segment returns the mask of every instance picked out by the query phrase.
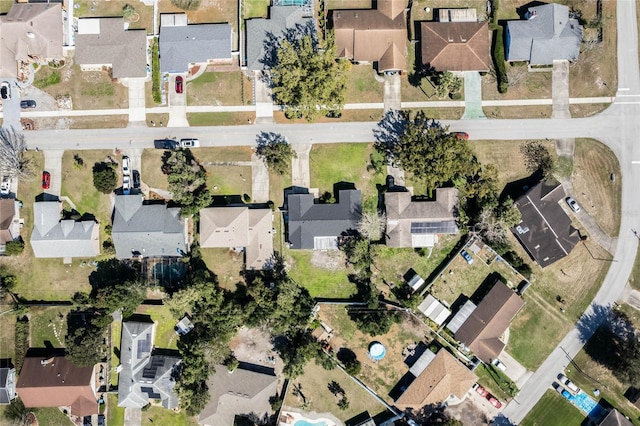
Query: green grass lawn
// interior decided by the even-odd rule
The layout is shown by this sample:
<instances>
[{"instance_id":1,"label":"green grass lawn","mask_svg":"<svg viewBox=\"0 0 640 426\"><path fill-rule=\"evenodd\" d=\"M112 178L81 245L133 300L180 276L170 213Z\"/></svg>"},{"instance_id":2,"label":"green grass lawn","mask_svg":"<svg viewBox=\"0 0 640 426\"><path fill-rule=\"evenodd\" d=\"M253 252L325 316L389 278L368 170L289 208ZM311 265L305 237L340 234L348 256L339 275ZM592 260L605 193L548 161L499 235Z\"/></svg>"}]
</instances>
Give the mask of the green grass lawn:
<instances>
[{"instance_id":1,"label":"green grass lawn","mask_svg":"<svg viewBox=\"0 0 640 426\"><path fill-rule=\"evenodd\" d=\"M188 417L185 412L175 413L170 410L164 409L166 408L152 406L147 410L142 412L141 425L146 426L166 425L177 426L195 426L198 424L195 419L196 418ZM110 423L109 426L113 426Z\"/></svg>"},{"instance_id":2,"label":"green grass lawn","mask_svg":"<svg viewBox=\"0 0 640 426\"><path fill-rule=\"evenodd\" d=\"M177 343L178 337L174 329L178 319L174 319L166 305L140 305L136 311L139 314L149 315L153 321L157 323L155 331L155 335L154 346L163 349L177 349Z\"/></svg>"},{"instance_id":3,"label":"green grass lawn","mask_svg":"<svg viewBox=\"0 0 640 426\"><path fill-rule=\"evenodd\" d=\"M112 426L124 426L124 414L125 408L121 407L118 407L118 398L117 394L107 394L107 401L108 405L107 410L107 425Z\"/></svg>"},{"instance_id":4,"label":"green grass lawn","mask_svg":"<svg viewBox=\"0 0 640 426\"><path fill-rule=\"evenodd\" d=\"M32 410L36 415L39 425L46 426L60 426L73 425L74 423L61 411L57 408L50 407L52 408L37 408ZM109 426L114 426L110 422Z\"/></svg>"},{"instance_id":5,"label":"green grass lawn","mask_svg":"<svg viewBox=\"0 0 640 426\"><path fill-rule=\"evenodd\" d=\"M289 274L297 283L308 290L312 297L343 298L348 298L357 291L355 285L348 280L348 271L342 265L336 270L325 269L312 265L311 259L313 255L313 251L303 250L289 250L288 253L292 267Z\"/></svg>"},{"instance_id":6,"label":"green grass lawn","mask_svg":"<svg viewBox=\"0 0 640 426\"><path fill-rule=\"evenodd\" d=\"M383 101L383 83L376 80L375 75L375 71L370 63L361 65L351 65L347 73L347 78L345 98L346 103L374 103Z\"/></svg>"},{"instance_id":7,"label":"green grass lawn","mask_svg":"<svg viewBox=\"0 0 640 426\"><path fill-rule=\"evenodd\" d=\"M506 375L496 368L491 365L482 364L474 371L478 377L478 383L504 403L506 401L511 399L511 396L502 389L501 385L508 387L512 382ZM513 384L514 388L515 384Z\"/></svg>"},{"instance_id":8,"label":"green grass lawn","mask_svg":"<svg viewBox=\"0 0 640 426\"><path fill-rule=\"evenodd\" d=\"M266 18L267 16L268 8L270 4L270 0L246 0L243 2L244 10L244 19L257 18L261 17Z\"/></svg>"},{"instance_id":9,"label":"green grass lawn","mask_svg":"<svg viewBox=\"0 0 640 426\"><path fill-rule=\"evenodd\" d=\"M549 389L519 425L524 426L580 426L586 417L574 406L554 390Z\"/></svg>"},{"instance_id":10,"label":"green grass lawn","mask_svg":"<svg viewBox=\"0 0 640 426\"><path fill-rule=\"evenodd\" d=\"M0 342L3 342L0 346L0 359L8 358L14 360L15 356L15 334L16 316L10 313L9 313L2 316L0 326ZM9 309L9 305L0 305L0 309L3 311Z\"/></svg>"},{"instance_id":11,"label":"green grass lawn","mask_svg":"<svg viewBox=\"0 0 640 426\"><path fill-rule=\"evenodd\" d=\"M253 123L255 119L255 112L224 112L208 113L187 113L187 118L190 126L213 126L236 125L244 125Z\"/></svg>"},{"instance_id":12,"label":"green grass lawn","mask_svg":"<svg viewBox=\"0 0 640 426\"><path fill-rule=\"evenodd\" d=\"M240 195L247 194L251 195L252 183L252 171L250 166L209 166L205 166L207 173L207 185L212 195Z\"/></svg>"},{"instance_id":13,"label":"green grass lawn","mask_svg":"<svg viewBox=\"0 0 640 426\"><path fill-rule=\"evenodd\" d=\"M640 251L638 251L636 256L632 273L629 279L629 283L631 287L637 290L640 290Z\"/></svg>"},{"instance_id":14,"label":"green grass lawn","mask_svg":"<svg viewBox=\"0 0 640 426\"><path fill-rule=\"evenodd\" d=\"M187 105L246 105L252 103L252 92L251 81L240 71L233 72L205 72L199 77L191 81L187 82Z\"/></svg>"},{"instance_id":15,"label":"green grass lawn","mask_svg":"<svg viewBox=\"0 0 640 426\"><path fill-rule=\"evenodd\" d=\"M120 347L122 327L122 321L113 321L111 324L111 351L112 349L110 368L111 366L110 377L110 384L117 387L119 375L115 372L116 368L120 363L120 358L116 354L120 354Z\"/></svg>"},{"instance_id":16,"label":"green grass lawn","mask_svg":"<svg viewBox=\"0 0 640 426\"><path fill-rule=\"evenodd\" d=\"M47 307L45 308L35 307L30 310L29 316L30 318L30 337L31 347L40 348L45 347L45 342L50 342L56 348L60 348L65 347L65 342L64 338L67 333L67 321L66 317L71 309L70 307Z\"/></svg>"},{"instance_id":17,"label":"green grass lawn","mask_svg":"<svg viewBox=\"0 0 640 426\"><path fill-rule=\"evenodd\" d=\"M228 248L200 248L201 256L208 268L210 270L216 274L218 283L221 287L230 291L235 291L238 283L244 283L244 278L240 275L244 268L244 258L243 254L239 254L234 252Z\"/></svg>"}]
</instances>

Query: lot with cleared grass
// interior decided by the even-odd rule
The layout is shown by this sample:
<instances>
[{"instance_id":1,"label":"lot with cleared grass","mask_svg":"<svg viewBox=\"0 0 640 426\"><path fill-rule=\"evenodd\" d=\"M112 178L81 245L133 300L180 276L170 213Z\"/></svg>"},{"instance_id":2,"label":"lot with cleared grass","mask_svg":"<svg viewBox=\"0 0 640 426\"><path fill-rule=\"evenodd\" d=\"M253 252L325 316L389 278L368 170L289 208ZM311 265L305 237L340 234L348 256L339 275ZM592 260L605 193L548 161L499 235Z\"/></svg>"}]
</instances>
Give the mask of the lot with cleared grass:
<instances>
[{"instance_id":1,"label":"lot with cleared grass","mask_svg":"<svg viewBox=\"0 0 640 426\"><path fill-rule=\"evenodd\" d=\"M582 424L585 419L584 414L553 389L548 389L543 396L520 424L523 426L578 426Z\"/></svg>"},{"instance_id":2,"label":"lot with cleared grass","mask_svg":"<svg viewBox=\"0 0 640 426\"><path fill-rule=\"evenodd\" d=\"M110 78L109 73L102 71L81 72L79 65L67 64L60 69L53 69L47 66L39 67L34 77L34 86L43 90L52 96L70 96L73 102L73 109L109 109L128 108L128 89Z\"/></svg>"},{"instance_id":3,"label":"lot with cleared grass","mask_svg":"<svg viewBox=\"0 0 640 426\"><path fill-rule=\"evenodd\" d=\"M118 407L118 398L117 394L108 394L107 397L108 408L107 411L107 424L110 426L124 426L124 415L125 407Z\"/></svg>"},{"instance_id":4,"label":"lot with cleared grass","mask_svg":"<svg viewBox=\"0 0 640 426\"><path fill-rule=\"evenodd\" d=\"M83 18L92 17L119 17L123 16L123 7L128 4L134 7L135 13L130 19L124 20L130 24L128 29L145 29L148 35L153 33L153 6L145 6L142 2L127 0L113 0L105 1L83 0L76 0L74 3L74 16Z\"/></svg>"},{"instance_id":5,"label":"lot with cleared grass","mask_svg":"<svg viewBox=\"0 0 640 426\"><path fill-rule=\"evenodd\" d=\"M187 82L187 105L211 105L215 106L226 105L244 105L251 104L252 100L252 90L251 81L240 71L233 72L206 72L196 79Z\"/></svg>"},{"instance_id":6,"label":"lot with cleared grass","mask_svg":"<svg viewBox=\"0 0 640 426\"><path fill-rule=\"evenodd\" d=\"M228 248L200 248L202 258L209 269L216 274L218 283L221 287L230 291L235 291L238 283L244 283L244 278L240 275L243 270L244 262L244 257L242 253L236 253Z\"/></svg>"},{"instance_id":7,"label":"lot with cleared grass","mask_svg":"<svg viewBox=\"0 0 640 426\"><path fill-rule=\"evenodd\" d=\"M379 121L383 116L383 109L365 109L361 110L357 110L342 110L340 118L331 118L323 116L318 117L314 122L324 123L327 122L350 122L373 121ZM285 117L284 112L278 111L274 111L274 119L276 123L288 124L309 123L304 118L297 119L289 119Z\"/></svg>"},{"instance_id":8,"label":"lot with cleared grass","mask_svg":"<svg viewBox=\"0 0 640 426\"><path fill-rule=\"evenodd\" d=\"M207 175L207 185L212 195L240 195L247 194L251 195L252 183L252 171L250 166L228 166L206 165Z\"/></svg>"},{"instance_id":9,"label":"lot with cleared grass","mask_svg":"<svg viewBox=\"0 0 640 426\"><path fill-rule=\"evenodd\" d=\"M424 340L424 336L430 332L428 328L422 324L407 317L399 324L394 324L388 333L373 337L364 334L359 331L349 317L344 306L334 305L322 305L318 317L334 330L334 336L329 342L336 353L343 347L353 351L362 365L361 373L357 377L370 387L381 397L389 402L392 402L388 394L398 382L408 371L408 367L403 357L403 350L408 346ZM375 362L368 357L368 345L374 341L378 341L386 347L386 356L381 360Z\"/></svg>"},{"instance_id":10,"label":"lot with cleared grass","mask_svg":"<svg viewBox=\"0 0 640 426\"><path fill-rule=\"evenodd\" d=\"M268 14L268 8L270 4L270 0L247 0L243 2L243 11L244 19L257 18L266 18Z\"/></svg>"},{"instance_id":11,"label":"lot with cleared grass","mask_svg":"<svg viewBox=\"0 0 640 426\"><path fill-rule=\"evenodd\" d=\"M356 293L356 286L348 280L348 276L350 269L346 267L343 253L338 251L285 250L287 263L290 267L289 276L302 286L308 290L312 297L329 298L348 298Z\"/></svg>"},{"instance_id":12,"label":"lot with cleared grass","mask_svg":"<svg viewBox=\"0 0 640 426\"><path fill-rule=\"evenodd\" d=\"M552 111L552 105L538 105L536 106L520 106L516 107L512 106L494 107L483 107L483 110L487 118L496 119L505 119L526 117L531 118L547 118L551 117Z\"/></svg>"},{"instance_id":13,"label":"lot with cleared grass","mask_svg":"<svg viewBox=\"0 0 640 426\"><path fill-rule=\"evenodd\" d=\"M377 193L376 184L384 184L386 175L382 173L378 174L373 171L367 171L367 165L371 163L369 157L373 150L373 144L354 144L328 144L314 145L310 153L310 182L312 187L319 188L321 194L327 191L333 193L333 185L339 182L349 182L355 184L356 189L362 190L363 205L375 207L377 200ZM339 163L336 159L340 159Z\"/></svg>"},{"instance_id":14,"label":"lot with cleared grass","mask_svg":"<svg viewBox=\"0 0 640 426\"><path fill-rule=\"evenodd\" d=\"M364 103L383 102L383 83L376 80L375 71L370 63L361 65L351 65L347 73L347 78L345 100L346 103Z\"/></svg>"},{"instance_id":15,"label":"lot with cleared grass","mask_svg":"<svg viewBox=\"0 0 640 426\"><path fill-rule=\"evenodd\" d=\"M237 125L241 125L252 124L255 119L255 112L224 112L210 113L207 112L203 113L187 113L187 119L190 126L214 126Z\"/></svg>"},{"instance_id":16,"label":"lot with cleared grass","mask_svg":"<svg viewBox=\"0 0 640 426\"><path fill-rule=\"evenodd\" d=\"M177 413L158 406L152 406L147 410L142 412L141 425L146 426L164 425L181 426L197 426L198 424L195 418L190 417L184 412Z\"/></svg>"},{"instance_id":17,"label":"lot with cleared grass","mask_svg":"<svg viewBox=\"0 0 640 426\"><path fill-rule=\"evenodd\" d=\"M311 361L306 366L302 375L290 382L289 390L282 406L302 409L306 412L312 411L322 413L330 412L341 420L345 421L367 410L372 416L385 411L385 407L358 385L346 374L337 368L329 371L325 370ZM333 381L337 382L344 390L349 403L349 408L345 410L339 410L337 404L339 400L329 390L327 385ZM293 396L292 389L299 388L301 392L301 396ZM306 399L308 405L303 404Z\"/></svg>"},{"instance_id":18,"label":"lot with cleared grass","mask_svg":"<svg viewBox=\"0 0 640 426\"><path fill-rule=\"evenodd\" d=\"M3 342L0 346L0 359L12 359L15 363L15 334L16 316L9 313L2 316L2 322L0 326L0 342ZM11 309L10 305L1 304L0 307L1 312Z\"/></svg>"},{"instance_id":19,"label":"lot with cleared grass","mask_svg":"<svg viewBox=\"0 0 640 426\"><path fill-rule=\"evenodd\" d=\"M29 311L30 341L30 347L39 348L43 348L47 346L46 341L56 348L65 348L65 336L67 333L67 315L70 311L72 307L32 307Z\"/></svg>"}]
</instances>

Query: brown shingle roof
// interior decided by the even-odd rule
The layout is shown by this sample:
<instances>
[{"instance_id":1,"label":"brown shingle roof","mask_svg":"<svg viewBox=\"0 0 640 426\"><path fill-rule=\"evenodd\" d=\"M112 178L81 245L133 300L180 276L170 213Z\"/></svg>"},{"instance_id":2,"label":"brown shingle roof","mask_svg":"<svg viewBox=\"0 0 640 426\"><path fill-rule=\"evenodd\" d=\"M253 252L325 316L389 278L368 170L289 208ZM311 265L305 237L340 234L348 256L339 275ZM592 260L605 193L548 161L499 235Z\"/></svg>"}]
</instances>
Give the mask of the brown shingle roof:
<instances>
[{"instance_id":1,"label":"brown shingle roof","mask_svg":"<svg viewBox=\"0 0 640 426\"><path fill-rule=\"evenodd\" d=\"M488 24L475 22L421 22L421 53L423 66L431 67L438 71L488 71L490 67L490 50Z\"/></svg>"},{"instance_id":2,"label":"brown shingle roof","mask_svg":"<svg viewBox=\"0 0 640 426\"><path fill-rule=\"evenodd\" d=\"M378 9L366 10L334 10L332 16L335 39L338 57L346 58L356 62L371 62L378 61L378 71L382 72L388 70L406 70L406 41L407 37L406 26L405 0L383 0L378 2Z\"/></svg>"},{"instance_id":3,"label":"brown shingle roof","mask_svg":"<svg viewBox=\"0 0 640 426\"><path fill-rule=\"evenodd\" d=\"M410 408L419 409L425 405L430 404L436 404L445 401L450 395L454 395L458 398L462 398L477 379L477 376L462 364L445 349L441 349L433 360L426 368L409 386L406 390L396 401L396 406L403 410Z\"/></svg>"},{"instance_id":4,"label":"brown shingle roof","mask_svg":"<svg viewBox=\"0 0 640 426\"><path fill-rule=\"evenodd\" d=\"M618 410L614 408L614 409L610 411L608 415L603 419L599 426L631 426L634 424L622 414Z\"/></svg>"},{"instance_id":5,"label":"brown shingle roof","mask_svg":"<svg viewBox=\"0 0 640 426\"><path fill-rule=\"evenodd\" d=\"M5 244L14 239L9 230L15 214L15 200L11 199L0 199L0 244Z\"/></svg>"},{"instance_id":6,"label":"brown shingle roof","mask_svg":"<svg viewBox=\"0 0 640 426\"><path fill-rule=\"evenodd\" d=\"M484 298L478 306L462 325L459 330L455 333L455 337L465 345L483 361L489 363L498 357L505 345L500 338L509 326L512 320L524 305L524 300L502 282L498 281Z\"/></svg>"},{"instance_id":7,"label":"brown shingle roof","mask_svg":"<svg viewBox=\"0 0 640 426\"><path fill-rule=\"evenodd\" d=\"M25 358L16 387L17 392L26 407L50 407L71 406L72 414L79 416L98 414L98 406L96 396L93 390L93 367L77 367L64 356L54 356L47 365L42 365L40 357L29 357Z\"/></svg>"}]
</instances>

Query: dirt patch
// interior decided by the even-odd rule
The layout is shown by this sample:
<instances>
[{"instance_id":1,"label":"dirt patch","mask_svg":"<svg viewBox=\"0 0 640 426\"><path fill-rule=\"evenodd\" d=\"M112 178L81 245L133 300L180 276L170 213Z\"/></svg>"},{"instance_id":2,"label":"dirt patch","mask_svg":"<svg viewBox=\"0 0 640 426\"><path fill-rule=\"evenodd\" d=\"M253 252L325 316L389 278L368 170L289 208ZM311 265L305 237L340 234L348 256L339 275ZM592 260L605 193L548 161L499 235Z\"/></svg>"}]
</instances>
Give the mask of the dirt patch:
<instances>
[{"instance_id":1,"label":"dirt patch","mask_svg":"<svg viewBox=\"0 0 640 426\"><path fill-rule=\"evenodd\" d=\"M338 250L332 250L330 251L314 251L311 260L311 264L316 267L333 271L340 270L344 269L346 259L344 253Z\"/></svg>"},{"instance_id":2,"label":"dirt patch","mask_svg":"<svg viewBox=\"0 0 640 426\"><path fill-rule=\"evenodd\" d=\"M468 398L459 404L447 407L445 413L461 421L465 425L485 425L489 424L487 416L484 410Z\"/></svg>"},{"instance_id":3,"label":"dirt patch","mask_svg":"<svg viewBox=\"0 0 640 426\"><path fill-rule=\"evenodd\" d=\"M277 373L282 370L283 364L281 360L275 351L269 334L264 331L259 329L242 327L235 336L231 340L229 345L235 356L239 361L271 367L275 368Z\"/></svg>"}]
</instances>

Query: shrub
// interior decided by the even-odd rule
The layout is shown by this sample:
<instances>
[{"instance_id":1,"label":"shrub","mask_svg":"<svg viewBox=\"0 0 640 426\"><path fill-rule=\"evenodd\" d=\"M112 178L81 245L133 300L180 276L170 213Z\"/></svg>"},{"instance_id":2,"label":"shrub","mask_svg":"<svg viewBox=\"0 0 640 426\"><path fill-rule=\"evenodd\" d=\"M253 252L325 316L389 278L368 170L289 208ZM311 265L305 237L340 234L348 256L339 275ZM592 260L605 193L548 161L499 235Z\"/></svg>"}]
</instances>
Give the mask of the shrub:
<instances>
[{"instance_id":1,"label":"shrub","mask_svg":"<svg viewBox=\"0 0 640 426\"><path fill-rule=\"evenodd\" d=\"M19 255L23 253L24 249L24 242L20 240L18 241L10 241L6 243L5 250L5 254L9 256Z\"/></svg>"},{"instance_id":2,"label":"shrub","mask_svg":"<svg viewBox=\"0 0 640 426\"><path fill-rule=\"evenodd\" d=\"M93 170L93 179L94 187L101 192L105 194L109 194L115 190L117 186L117 175L114 164L110 163L100 162L102 163L95 163Z\"/></svg>"},{"instance_id":3,"label":"shrub","mask_svg":"<svg viewBox=\"0 0 640 426\"><path fill-rule=\"evenodd\" d=\"M252 200L250 195L245 193L243 196L243 201L246 203L251 203L251 199Z\"/></svg>"},{"instance_id":4,"label":"shrub","mask_svg":"<svg viewBox=\"0 0 640 426\"><path fill-rule=\"evenodd\" d=\"M152 93L154 102L158 104L162 102L162 98L160 86L161 85L160 78L161 78L160 73L159 50L158 42L158 38L156 36L151 44L152 56Z\"/></svg>"},{"instance_id":5,"label":"shrub","mask_svg":"<svg viewBox=\"0 0 640 426\"><path fill-rule=\"evenodd\" d=\"M370 155L370 162L371 166L376 173L386 173L386 160L385 155L377 150L374 150Z\"/></svg>"},{"instance_id":6,"label":"shrub","mask_svg":"<svg viewBox=\"0 0 640 426\"><path fill-rule=\"evenodd\" d=\"M20 370L27 351L29 347L29 323L26 316L17 320L15 328L15 358L16 370L19 371Z\"/></svg>"},{"instance_id":7,"label":"shrub","mask_svg":"<svg viewBox=\"0 0 640 426\"><path fill-rule=\"evenodd\" d=\"M360 373L361 369L361 364L359 360L355 359L350 359L352 360L347 360L345 363L345 371L349 374L353 376L357 375Z\"/></svg>"},{"instance_id":8,"label":"shrub","mask_svg":"<svg viewBox=\"0 0 640 426\"><path fill-rule=\"evenodd\" d=\"M459 92L454 92L449 95L452 100L461 100L462 98L462 94Z\"/></svg>"},{"instance_id":9,"label":"shrub","mask_svg":"<svg viewBox=\"0 0 640 426\"><path fill-rule=\"evenodd\" d=\"M503 32L503 27L497 26L494 32L493 59L496 71L496 75L498 82L498 91L501 93L506 93L508 89L508 80L506 71Z\"/></svg>"},{"instance_id":10,"label":"shrub","mask_svg":"<svg viewBox=\"0 0 640 426\"><path fill-rule=\"evenodd\" d=\"M175 6L181 9L186 10L195 10L199 8L201 1L202 0L171 0L171 3Z\"/></svg>"},{"instance_id":11,"label":"shrub","mask_svg":"<svg viewBox=\"0 0 640 426\"><path fill-rule=\"evenodd\" d=\"M84 166L84 162L82 158L76 153L75 152L73 157L74 159L74 168L76 168L78 170L82 169Z\"/></svg>"}]
</instances>

